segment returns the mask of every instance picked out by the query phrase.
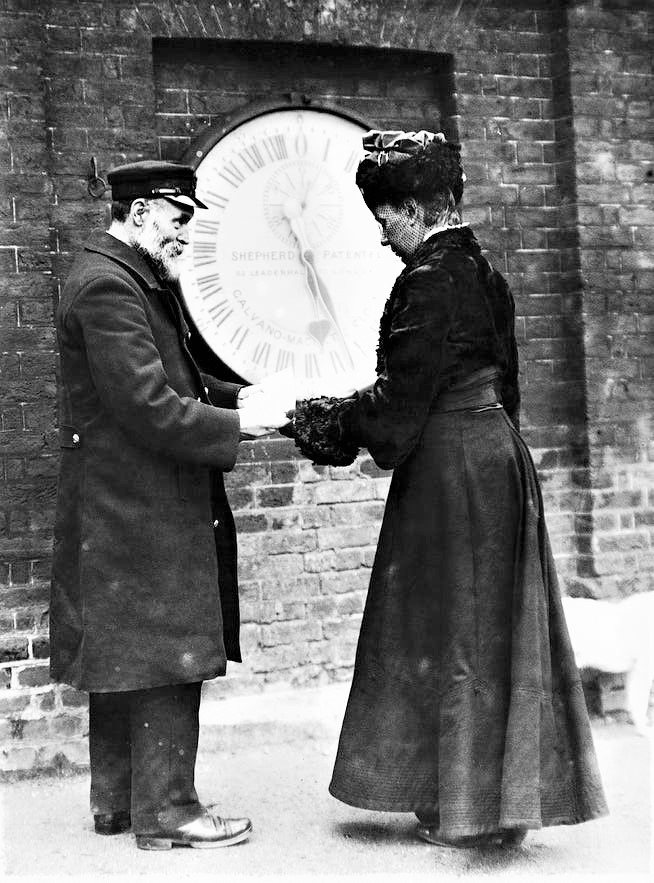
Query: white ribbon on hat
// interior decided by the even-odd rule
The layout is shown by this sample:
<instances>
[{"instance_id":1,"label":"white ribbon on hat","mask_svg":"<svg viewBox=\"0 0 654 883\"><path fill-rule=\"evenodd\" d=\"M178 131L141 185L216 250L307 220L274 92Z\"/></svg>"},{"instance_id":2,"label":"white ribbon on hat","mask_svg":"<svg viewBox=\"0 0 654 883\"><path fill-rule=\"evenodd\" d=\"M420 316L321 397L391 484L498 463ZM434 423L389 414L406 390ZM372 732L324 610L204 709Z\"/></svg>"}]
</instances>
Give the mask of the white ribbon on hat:
<instances>
[{"instance_id":1,"label":"white ribbon on hat","mask_svg":"<svg viewBox=\"0 0 654 883\"><path fill-rule=\"evenodd\" d=\"M389 161L389 152L395 152L405 157L411 155L416 148L425 147L434 141L445 143L446 139L442 132L433 133L423 129L417 132L369 130L363 137L364 159L372 159L376 156L377 165L382 165Z\"/></svg>"}]
</instances>

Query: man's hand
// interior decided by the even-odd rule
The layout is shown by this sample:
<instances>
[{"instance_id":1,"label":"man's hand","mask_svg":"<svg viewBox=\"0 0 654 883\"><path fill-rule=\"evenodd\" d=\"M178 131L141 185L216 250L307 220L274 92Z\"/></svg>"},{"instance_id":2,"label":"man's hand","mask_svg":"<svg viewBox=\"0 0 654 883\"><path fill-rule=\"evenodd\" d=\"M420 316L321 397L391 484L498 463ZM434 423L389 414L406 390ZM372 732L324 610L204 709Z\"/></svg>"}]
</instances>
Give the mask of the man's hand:
<instances>
[{"instance_id":1,"label":"man's hand","mask_svg":"<svg viewBox=\"0 0 654 883\"><path fill-rule=\"evenodd\" d=\"M251 385L242 387L239 391L237 397L237 408L241 409L261 401L260 397L264 394L263 387L259 384L253 384Z\"/></svg>"},{"instance_id":2,"label":"man's hand","mask_svg":"<svg viewBox=\"0 0 654 883\"><path fill-rule=\"evenodd\" d=\"M267 397L261 394L252 394L243 405L239 405L239 413L241 433L241 438L255 438L269 434L288 424L288 418L285 411Z\"/></svg>"}]
</instances>

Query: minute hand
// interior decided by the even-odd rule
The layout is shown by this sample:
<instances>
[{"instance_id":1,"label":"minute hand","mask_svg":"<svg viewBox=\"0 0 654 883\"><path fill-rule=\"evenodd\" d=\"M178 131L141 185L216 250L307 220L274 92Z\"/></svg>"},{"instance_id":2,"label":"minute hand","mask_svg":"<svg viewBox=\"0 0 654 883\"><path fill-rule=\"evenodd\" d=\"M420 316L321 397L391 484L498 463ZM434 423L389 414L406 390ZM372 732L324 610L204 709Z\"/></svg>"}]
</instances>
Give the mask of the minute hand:
<instances>
[{"instance_id":1,"label":"minute hand","mask_svg":"<svg viewBox=\"0 0 654 883\"><path fill-rule=\"evenodd\" d=\"M307 245L303 222L299 217L288 218L292 232L297 240L300 250L299 256L305 268L307 283L316 305L321 308L332 324L340 339L351 366L355 366L345 338L337 318L335 307L326 286L316 270L313 250Z\"/></svg>"}]
</instances>

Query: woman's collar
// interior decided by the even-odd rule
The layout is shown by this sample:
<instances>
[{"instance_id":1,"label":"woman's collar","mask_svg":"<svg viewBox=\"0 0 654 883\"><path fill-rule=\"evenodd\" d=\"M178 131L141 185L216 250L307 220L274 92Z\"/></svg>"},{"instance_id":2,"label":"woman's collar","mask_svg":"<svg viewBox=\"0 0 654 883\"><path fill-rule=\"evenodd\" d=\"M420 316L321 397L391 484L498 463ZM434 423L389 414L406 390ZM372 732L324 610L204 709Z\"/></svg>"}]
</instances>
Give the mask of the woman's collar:
<instances>
[{"instance_id":1,"label":"woman's collar","mask_svg":"<svg viewBox=\"0 0 654 883\"><path fill-rule=\"evenodd\" d=\"M467 223L463 222L452 225L435 225L426 231L423 238L423 242L438 233L455 230L468 227Z\"/></svg>"}]
</instances>

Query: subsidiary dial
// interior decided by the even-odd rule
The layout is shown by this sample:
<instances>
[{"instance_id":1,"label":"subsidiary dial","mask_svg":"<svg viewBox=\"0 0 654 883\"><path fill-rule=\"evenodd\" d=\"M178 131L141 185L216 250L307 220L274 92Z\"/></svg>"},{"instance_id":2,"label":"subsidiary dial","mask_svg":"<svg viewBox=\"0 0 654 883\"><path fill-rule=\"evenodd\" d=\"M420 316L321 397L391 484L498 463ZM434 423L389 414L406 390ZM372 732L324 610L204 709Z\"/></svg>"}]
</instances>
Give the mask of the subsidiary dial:
<instances>
[{"instance_id":1,"label":"subsidiary dial","mask_svg":"<svg viewBox=\"0 0 654 883\"><path fill-rule=\"evenodd\" d=\"M341 226L343 215L343 197L337 180L324 165L304 160L293 163L287 163L272 174L265 187L263 195L264 213L270 228L278 239L288 245L295 245L296 237L289 222L291 217L300 218L310 243L313 247L326 244Z\"/></svg>"}]
</instances>

